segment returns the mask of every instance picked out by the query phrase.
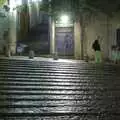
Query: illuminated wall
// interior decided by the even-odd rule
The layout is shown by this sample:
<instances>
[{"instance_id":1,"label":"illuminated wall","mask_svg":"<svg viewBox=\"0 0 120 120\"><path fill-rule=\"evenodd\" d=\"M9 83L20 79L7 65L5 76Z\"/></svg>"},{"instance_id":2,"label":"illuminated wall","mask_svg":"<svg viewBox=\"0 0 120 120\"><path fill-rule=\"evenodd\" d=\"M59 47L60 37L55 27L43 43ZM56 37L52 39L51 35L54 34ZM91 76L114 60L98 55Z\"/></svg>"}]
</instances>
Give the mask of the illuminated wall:
<instances>
[{"instance_id":1,"label":"illuminated wall","mask_svg":"<svg viewBox=\"0 0 120 120\"><path fill-rule=\"evenodd\" d=\"M3 36L5 31L8 31L9 25L9 21L8 17L9 19L8 14L3 8L0 8L0 53L3 53L3 48L6 43L6 41L5 41Z\"/></svg>"},{"instance_id":2,"label":"illuminated wall","mask_svg":"<svg viewBox=\"0 0 120 120\"><path fill-rule=\"evenodd\" d=\"M84 18L84 31L83 48L84 48L83 51L84 55L87 54L91 60L92 59L94 58L94 50L92 49L92 45L94 41L97 37L98 36L101 38L99 39L101 47L103 60L110 59L111 59L111 47L112 45L116 45L116 29L119 28L120 28L120 19L119 14L115 14L113 17L109 17L104 14L100 13L99 12L96 16L94 15L89 15Z\"/></svg>"},{"instance_id":3,"label":"illuminated wall","mask_svg":"<svg viewBox=\"0 0 120 120\"><path fill-rule=\"evenodd\" d=\"M29 12L29 16L30 20L29 25L30 23L30 28L34 27L35 26L41 22L41 19L43 15L40 13L40 10L39 5L43 3L40 3L43 1L41 0L28 0Z\"/></svg>"}]
</instances>

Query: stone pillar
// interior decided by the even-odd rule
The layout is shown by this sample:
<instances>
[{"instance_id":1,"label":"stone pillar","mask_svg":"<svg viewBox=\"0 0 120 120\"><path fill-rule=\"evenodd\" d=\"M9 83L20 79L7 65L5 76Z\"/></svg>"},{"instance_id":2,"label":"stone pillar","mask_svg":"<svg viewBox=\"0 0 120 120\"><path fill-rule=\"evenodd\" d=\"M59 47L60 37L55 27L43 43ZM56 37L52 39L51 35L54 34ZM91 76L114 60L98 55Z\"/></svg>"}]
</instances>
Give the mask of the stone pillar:
<instances>
[{"instance_id":1,"label":"stone pillar","mask_svg":"<svg viewBox=\"0 0 120 120\"><path fill-rule=\"evenodd\" d=\"M74 53L75 51L74 56L75 54L75 59L81 59L81 31L80 24L79 20L76 20L74 24L74 35L75 45L74 43L75 47L73 48L75 48Z\"/></svg>"},{"instance_id":2,"label":"stone pillar","mask_svg":"<svg viewBox=\"0 0 120 120\"><path fill-rule=\"evenodd\" d=\"M13 11L10 16L9 19L9 37L8 44L10 53L13 55L16 53L16 11Z\"/></svg>"},{"instance_id":3,"label":"stone pillar","mask_svg":"<svg viewBox=\"0 0 120 120\"><path fill-rule=\"evenodd\" d=\"M39 6L40 8L39 4L41 3L37 2L36 3L37 15L37 24L41 23L39 21L41 20L39 18L40 14L40 10Z\"/></svg>"},{"instance_id":4,"label":"stone pillar","mask_svg":"<svg viewBox=\"0 0 120 120\"><path fill-rule=\"evenodd\" d=\"M55 25L54 18L53 20L50 16L49 22L50 20L49 24L50 22L50 54L52 54L52 56L55 52Z\"/></svg>"}]
</instances>

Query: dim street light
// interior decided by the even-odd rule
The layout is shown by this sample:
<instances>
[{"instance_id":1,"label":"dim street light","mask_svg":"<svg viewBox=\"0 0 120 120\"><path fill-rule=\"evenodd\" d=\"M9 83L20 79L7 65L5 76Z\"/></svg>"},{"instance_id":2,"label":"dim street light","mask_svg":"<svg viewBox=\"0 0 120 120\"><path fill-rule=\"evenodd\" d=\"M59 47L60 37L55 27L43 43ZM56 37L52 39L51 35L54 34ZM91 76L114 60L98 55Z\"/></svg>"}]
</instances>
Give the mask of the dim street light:
<instances>
[{"instance_id":1,"label":"dim street light","mask_svg":"<svg viewBox=\"0 0 120 120\"><path fill-rule=\"evenodd\" d=\"M66 15L62 15L60 19L61 21L61 23L65 24L69 22L69 17Z\"/></svg>"},{"instance_id":2,"label":"dim street light","mask_svg":"<svg viewBox=\"0 0 120 120\"><path fill-rule=\"evenodd\" d=\"M42 0L32 0L32 2L42 2Z\"/></svg>"}]
</instances>

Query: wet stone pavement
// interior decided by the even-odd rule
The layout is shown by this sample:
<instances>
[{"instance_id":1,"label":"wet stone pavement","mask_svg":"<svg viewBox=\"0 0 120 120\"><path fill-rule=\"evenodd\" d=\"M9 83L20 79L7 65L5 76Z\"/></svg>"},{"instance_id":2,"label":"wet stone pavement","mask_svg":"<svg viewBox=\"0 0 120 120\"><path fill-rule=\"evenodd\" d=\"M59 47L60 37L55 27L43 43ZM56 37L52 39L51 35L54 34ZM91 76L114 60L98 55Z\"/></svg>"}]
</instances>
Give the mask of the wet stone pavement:
<instances>
[{"instance_id":1,"label":"wet stone pavement","mask_svg":"<svg viewBox=\"0 0 120 120\"><path fill-rule=\"evenodd\" d=\"M0 120L120 120L120 66L108 65L109 64L104 65L100 65L84 63L80 62L65 62L43 61L19 60L14 60L0 59Z\"/></svg>"}]
</instances>

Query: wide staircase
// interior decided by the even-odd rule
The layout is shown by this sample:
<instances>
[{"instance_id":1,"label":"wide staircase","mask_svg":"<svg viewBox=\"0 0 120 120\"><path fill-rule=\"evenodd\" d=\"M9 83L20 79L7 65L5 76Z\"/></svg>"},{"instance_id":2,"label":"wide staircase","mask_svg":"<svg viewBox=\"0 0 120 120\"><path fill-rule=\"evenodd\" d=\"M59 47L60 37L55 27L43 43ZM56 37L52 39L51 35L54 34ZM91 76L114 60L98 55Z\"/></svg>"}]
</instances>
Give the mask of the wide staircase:
<instances>
[{"instance_id":1,"label":"wide staircase","mask_svg":"<svg viewBox=\"0 0 120 120\"><path fill-rule=\"evenodd\" d=\"M43 55L47 55L50 54L50 45L49 30L49 25L48 23L44 24L43 23L39 24L36 26L32 28L31 29L27 36L24 40L20 41L17 42L20 43L27 45L27 46L24 50L23 55L28 55L29 51L29 50L33 50L37 56Z\"/></svg>"},{"instance_id":2,"label":"wide staircase","mask_svg":"<svg viewBox=\"0 0 120 120\"><path fill-rule=\"evenodd\" d=\"M63 62L45 61L23 60L4 59L0 59L0 120L120 120L120 66L105 65L101 65L91 64L79 62Z\"/></svg>"}]
</instances>

